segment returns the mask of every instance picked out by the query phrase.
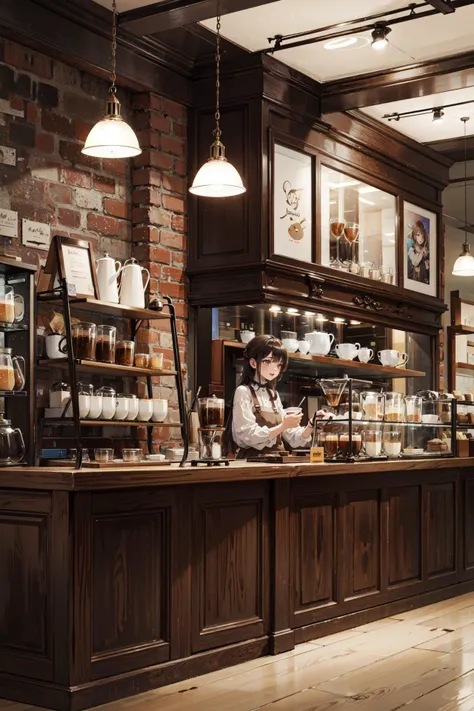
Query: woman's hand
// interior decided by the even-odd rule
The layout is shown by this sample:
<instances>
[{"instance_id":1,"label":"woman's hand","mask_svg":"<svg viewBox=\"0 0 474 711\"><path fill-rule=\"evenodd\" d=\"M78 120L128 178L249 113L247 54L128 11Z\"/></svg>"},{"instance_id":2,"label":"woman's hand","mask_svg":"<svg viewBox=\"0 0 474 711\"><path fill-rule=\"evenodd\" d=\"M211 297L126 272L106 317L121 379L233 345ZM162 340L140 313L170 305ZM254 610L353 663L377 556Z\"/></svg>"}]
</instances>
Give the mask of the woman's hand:
<instances>
[{"instance_id":1,"label":"woman's hand","mask_svg":"<svg viewBox=\"0 0 474 711\"><path fill-rule=\"evenodd\" d=\"M299 426L302 418L302 413L285 413L282 423L281 422L282 432L283 432L289 429L295 428Z\"/></svg>"}]
</instances>

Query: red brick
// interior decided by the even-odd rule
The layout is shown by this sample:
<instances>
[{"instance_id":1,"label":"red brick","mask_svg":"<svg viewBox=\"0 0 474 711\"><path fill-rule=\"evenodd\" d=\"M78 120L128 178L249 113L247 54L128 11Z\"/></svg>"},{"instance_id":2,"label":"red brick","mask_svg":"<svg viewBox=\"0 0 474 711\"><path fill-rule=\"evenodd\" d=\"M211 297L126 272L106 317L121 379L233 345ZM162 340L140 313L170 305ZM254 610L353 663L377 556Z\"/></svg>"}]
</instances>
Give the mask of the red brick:
<instances>
[{"instance_id":1,"label":"red brick","mask_svg":"<svg viewBox=\"0 0 474 711\"><path fill-rule=\"evenodd\" d=\"M126 223L120 221L114 218L94 213L89 213L87 216L87 228L107 236L115 236L119 237L124 236L124 231L126 235Z\"/></svg>"},{"instance_id":2,"label":"red brick","mask_svg":"<svg viewBox=\"0 0 474 711\"><path fill-rule=\"evenodd\" d=\"M137 167L147 167L158 168L164 170L171 170L173 165L173 160L171 156L165 155L153 149L145 149L141 155L135 158L134 165Z\"/></svg>"},{"instance_id":3,"label":"red brick","mask_svg":"<svg viewBox=\"0 0 474 711\"><path fill-rule=\"evenodd\" d=\"M168 136L162 136L161 141L161 147L164 152L172 154L181 158L184 158L185 154L185 145L183 141L179 139Z\"/></svg>"},{"instance_id":4,"label":"red brick","mask_svg":"<svg viewBox=\"0 0 474 711\"><path fill-rule=\"evenodd\" d=\"M185 299L185 288L183 284L177 284L170 282L160 281L160 293L165 294L169 296L173 299Z\"/></svg>"},{"instance_id":5,"label":"red brick","mask_svg":"<svg viewBox=\"0 0 474 711\"><path fill-rule=\"evenodd\" d=\"M124 159L103 159L103 168L104 172L123 178L127 177L129 169L129 164L128 160Z\"/></svg>"},{"instance_id":6,"label":"red brick","mask_svg":"<svg viewBox=\"0 0 474 711\"><path fill-rule=\"evenodd\" d=\"M48 188L50 197L54 203L67 204L72 204L72 189L64 185L58 184L50 183Z\"/></svg>"},{"instance_id":7,"label":"red brick","mask_svg":"<svg viewBox=\"0 0 474 711\"><path fill-rule=\"evenodd\" d=\"M182 124L178 123L174 121L173 124L172 130L174 135L180 138L186 138L187 132L186 126Z\"/></svg>"},{"instance_id":8,"label":"red brick","mask_svg":"<svg viewBox=\"0 0 474 711\"><path fill-rule=\"evenodd\" d=\"M176 315L179 318L187 318L188 316L188 308L186 303L181 302L177 302L175 305L175 309Z\"/></svg>"},{"instance_id":9,"label":"red brick","mask_svg":"<svg viewBox=\"0 0 474 711\"><path fill-rule=\"evenodd\" d=\"M161 186L161 175L157 171L151 170L148 168L143 168L138 170L134 170L132 174L132 179L133 185L137 186L144 185L148 185Z\"/></svg>"},{"instance_id":10,"label":"red brick","mask_svg":"<svg viewBox=\"0 0 474 711\"><path fill-rule=\"evenodd\" d=\"M174 164L174 172L179 175L182 176L186 176L186 164L185 160L177 159L175 159Z\"/></svg>"},{"instance_id":11,"label":"red brick","mask_svg":"<svg viewBox=\"0 0 474 711\"><path fill-rule=\"evenodd\" d=\"M149 213L149 208L145 207L134 207L132 210L132 219L133 223L137 224L142 223L146 223L150 220Z\"/></svg>"},{"instance_id":12,"label":"red brick","mask_svg":"<svg viewBox=\"0 0 474 711\"><path fill-rule=\"evenodd\" d=\"M74 124L68 117L48 111L42 111L42 126L44 130L53 133L58 134L61 136L72 138L74 137Z\"/></svg>"},{"instance_id":13,"label":"red brick","mask_svg":"<svg viewBox=\"0 0 474 711\"><path fill-rule=\"evenodd\" d=\"M159 334L156 330L146 329L141 330L140 338L141 342L151 344L159 344Z\"/></svg>"},{"instance_id":14,"label":"red brick","mask_svg":"<svg viewBox=\"0 0 474 711\"><path fill-rule=\"evenodd\" d=\"M36 124L38 120L38 105L32 102L27 102L26 107L26 119L28 123Z\"/></svg>"},{"instance_id":15,"label":"red brick","mask_svg":"<svg viewBox=\"0 0 474 711\"><path fill-rule=\"evenodd\" d=\"M61 140L59 146L59 153L63 159L72 163L73 164L84 165L96 169L100 169L101 165L100 159L82 154L82 144L65 141Z\"/></svg>"},{"instance_id":16,"label":"red brick","mask_svg":"<svg viewBox=\"0 0 474 711\"><path fill-rule=\"evenodd\" d=\"M149 202L149 189L146 187L139 187L132 190L132 195L131 193L132 200L133 205L140 205Z\"/></svg>"},{"instance_id":17,"label":"red brick","mask_svg":"<svg viewBox=\"0 0 474 711\"><path fill-rule=\"evenodd\" d=\"M149 119L149 127L154 130L159 132L165 134L169 133L171 129L171 124L170 120L166 116L160 115L156 113L151 112Z\"/></svg>"},{"instance_id":18,"label":"red brick","mask_svg":"<svg viewBox=\"0 0 474 711\"><path fill-rule=\"evenodd\" d=\"M91 174L83 171L72 168L63 168L61 171L61 182L77 187L87 188L90 189L91 185Z\"/></svg>"},{"instance_id":19,"label":"red brick","mask_svg":"<svg viewBox=\"0 0 474 711\"><path fill-rule=\"evenodd\" d=\"M182 215L173 215L171 219L171 223L172 229L178 232L187 232L187 219Z\"/></svg>"},{"instance_id":20,"label":"red brick","mask_svg":"<svg viewBox=\"0 0 474 711\"><path fill-rule=\"evenodd\" d=\"M162 195L163 204L164 208L171 211L175 212L184 213L185 209L184 199L169 195Z\"/></svg>"},{"instance_id":21,"label":"red brick","mask_svg":"<svg viewBox=\"0 0 474 711\"><path fill-rule=\"evenodd\" d=\"M164 113L173 118L184 121L186 118L186 109L183 105L168 99L163 99L163 109Z\"/></svg>"},{"instance_id":22,"label":"red brick","mask_svg":"<svg viewBox=\"0 0 474 711\"><path fill-rule=\"evenodd\" d=\"M139 226L134 226L132 230L132 240L137 243L140 242L159 242L159 230L156 228L149 225L141 225Z\"/></svg>"},{"instance_id":23,"label":"red brick","mask_svg":"<svg viewBox=\"0 0 474 711\"><path fill-rule=\"evenodd\" d=\"M36 132L36 149L41 152L50 154L54 152L54 136L50 134Z\"/></svg>"},{"instance_id":24,"label":"red brick","mask_svg":"<svg viewBox=\"0 0 474 711\"><path fill-rule=\"evenodd\" d=\"M163 175L162 181L164 189L173 192L178 193L183 196L186 195L186 181L184 178L175 176Z\"/></svg>"},{"instance_id":25,"label":"red brick","mask_svg":"<svg viewBox=\"0 0 474 711\"><path fill-rule=\"evenodd\" d=\"M22 46L7 40L4 46L4 61L9 65L34 73L39 76L50 79L53 75L53 60L40 53L27 49Z\"/></svg>"},{"instance_id":26,"label":"red brick","mask_svg":"<svg viewBox=\"0 0 474 711\"><path fill-rule=\"evenodd\" d=\"M163 246L181 250L184 251L186 247L186 241L184 235L179 234L171 232L164 230L160 230L160 242Z\"/></svg>"},{"instance_id":27,"label":"red brick","mask_svg":"<svg viewBox=\"0 0 474 711\"><path fill-rule=\"evenodd\" d=\"M159 264L154 262L147 265L149 266L150 274L150 275L155 278L153 280L155 284L155 291L159 291L159 280L161 276L162 266Z\"/></svg>"},{"instance_id":28,"label":"red brick","mask_svg":"<svg viewBox=\"0 0 474 711\"><path fill-rule=\"evenodd\" d=\"M16 110L20 111L24 111L25 107L25 103L24 99L18 96L12 96L10 99L10 107Z\"/></svg>"},{"instance_id":29,"label":"red brick","mask_svg":"<svg viewBox=\"0 0 474 711\"><path fill-rule=\"evenodd\" d=\"M151 206L149 216L151 224L167 227L171 227L171 215L163 210L159 208Z\"/></svg>"},{"instance_id":30,"label":"red brick","mask_svg":"<svg viewBox=\"0 0 474 711\"><path fill-rule=\"evenodd\" d=\"M93 124L84 121L79 119L75 121L74 132L74 137L83 143L85 143L87 137L93 126Z\"/></svg>"},{"instance_id":31,"label":"red brick","mask_svg":"<svg viewBox=\"0 0 474 711\"><path fill-rule=\"evenodd\" d=\"M104 198L103 204L104 210L107 214L120 218L125 219L130 219L130 207L128 203L108 198Z\"/></svg>"},{"instance_id":32,"label":"red brick","mask_svg":"<svg viewBox=\"0 0 474 711\"><path fill-rule=\"evenodd\" d=\"M164 280L169 280L175 282L180 282L180 283L184 281L184 270L174 267L166 266L168 267L163 267L162 272L162 276Z\"/></svg>"},{"instance_id":33,"label":"red brick","mask_svg":"<svg viewBox=\"0 0 474 711\"><path fill-rule=\"evenodd\" d=\"M103 176L93 175L93 188L98 191L107 193L111 194L115 194L115 180Z\"/></svg>"},{"instance_id":34,"label":"red brick","mask_svg":"<svg viewBox=\"0 0 474 711\"><path fill-rule=\"evenodd\" d=\"M186 254L183 252L173 252L172 255L172 262L173 266L176 266L182 269L186 267Z\"/></svg>"},{"instance_id":35,"label":"red brick","mask_svg":"<svg viewBox=\"0 0 474 711\"><path fill-rule=\"evenodd\" d=\"M140 110L152 109L158 111L160 111L162 107L162 102L161 97L152 93L149 92L145 93L135 94L133 98L133 110Z\"/></svg>"},{"instance_id":36,"label":"red brick","mask_svg":"<svg viewBox=\"0 0 474 711\"><path fill-rule=\"evenodd\" d=\"M58 213L58 222L63 225L76 229L80 227L81 219L81 214L77 211L64 208L59 208Z\"/></svg>"},{"instance_id":37,"label":"red brick","mask_svg":"<svg viewBox=\"0 0 474 711\"><path fill-rule=\"evenodd\" d=\"M14 199L23 200L29 203L40 204L44 204L45 200L45 192L46 184L43 180L26 177L22 180L14 181L9 185L9 195Z\"/></svg>"},{"instance_id":38,"label":"red brick","mask_svg":"<svg viewBox=\"0 0 474 711\"><path fill-rule=\"evenodd\" d=\"M162 264L169 265L170 263L170 251L162 248L153 246L150 251L150 258L152 262L157 262Z\"/></svg>"},{"instance_id":39,"label":"red brick","mask_svg":"<svg viewBox=\"0 0 474 711\"><path fill-rule=\"evenodd\" d=\"M160 134L153 130L141 130L137 132L138 141L143 151L146 148L153 148L158 149L160 146Z\"/></svg>"}]
</instances>

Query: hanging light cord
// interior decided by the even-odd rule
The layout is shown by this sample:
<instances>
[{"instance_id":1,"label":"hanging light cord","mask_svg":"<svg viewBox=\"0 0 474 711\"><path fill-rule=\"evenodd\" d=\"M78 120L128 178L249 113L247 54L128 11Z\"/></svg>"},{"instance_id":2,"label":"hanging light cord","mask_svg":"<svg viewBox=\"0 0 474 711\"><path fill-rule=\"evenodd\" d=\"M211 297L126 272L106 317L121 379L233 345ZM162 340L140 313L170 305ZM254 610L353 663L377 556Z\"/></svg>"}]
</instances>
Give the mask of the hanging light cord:
<instances>
[{"instance_id":1,"label":"hanging light cord","mask_svg":"<svg viewBox=\"0 0 474 711\"><path fill-rule=\"evenodd\" d=\"M215 57L216 61L216 109L215 114L216 126L213 132L217 142L220 142L221 133L220 122L221 115L220 114L220 64L221 60L220 45L221 18L220 13L220 0L218 0L217 5L216 40L216 53Z\"/></svg>"},{"instance_id":2,"label":"hanging light cord","mask_svg":"<svg viewBox=\"0 0 474 711\"><path fill-rule=\"evenodd\" d=\"M465 183L464 187L465 197L465 244L469 243L468 242L467 233L467 223L468 225L467 218L467 121L467 117L464 121L464 161Z\"/></svg>"},{"instance_id":3,"label":"hanging light cord","mask_svg":"<svg viewBox=\"0 0 474 711\"><path fill-rule=\"evenodd\" d=\"M116 65L117 43L117 17L116 0L113 0L112 5L113 18L112 35L112 66L111 79L112 83L109 91L112 96L115 96L117 91L116 88Z\"/></svg>"}]
</instances>

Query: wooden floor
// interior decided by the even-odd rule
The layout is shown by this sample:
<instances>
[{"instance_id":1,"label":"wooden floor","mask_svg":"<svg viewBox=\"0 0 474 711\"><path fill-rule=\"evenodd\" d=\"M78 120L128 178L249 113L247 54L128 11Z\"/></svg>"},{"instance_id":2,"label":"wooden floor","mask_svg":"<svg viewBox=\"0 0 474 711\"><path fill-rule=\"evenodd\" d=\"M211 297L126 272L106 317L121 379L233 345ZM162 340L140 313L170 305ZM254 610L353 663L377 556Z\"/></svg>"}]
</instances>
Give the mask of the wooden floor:
<instances>
[{"instance_id":1,"label":"wooden floor","mask_svg":"<svg viewBox=\"0 0 474 711\"><path fill-rule=\"evenodd\" d=\"M405 613L301 645L291 652L275 657L264 658L99 707L100 711L255 711L323 711L336 709L346 711L474 711L474 592L463 596ZM0 700L0 711L36 711L36 707Z\"/></svg>"}]
</instances>

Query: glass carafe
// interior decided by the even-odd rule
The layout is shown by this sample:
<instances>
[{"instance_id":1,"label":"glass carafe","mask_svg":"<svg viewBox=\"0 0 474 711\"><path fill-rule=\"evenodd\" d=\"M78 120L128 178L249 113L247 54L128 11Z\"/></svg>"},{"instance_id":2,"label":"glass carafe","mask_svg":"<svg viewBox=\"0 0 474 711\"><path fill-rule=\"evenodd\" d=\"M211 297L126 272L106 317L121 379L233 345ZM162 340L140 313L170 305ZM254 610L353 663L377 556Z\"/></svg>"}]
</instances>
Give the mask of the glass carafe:
<instances>
[{"instance_id":1,"label":"glass carafe","mask_svg":"<svg viewBox=\"0 0 474 711\"><path fill-rule=\"evenodd\" d=\"M11 427L11 422L5 419L3 414L0 412L0 466L5 466L19 463L23 458L26 452L25 445L22 433L20 429L15 429Z\"/></svg>"},{"instance_id":2,"label":"glass carafe","mask_svg":"<svg viewBox=\"0 0 474 711\"><path fill-rule=\"evenodd\" d=\"M12 357L12 349L8 348L0 347L0 391L13 391L15 386L15 375Z\"/></svg>"},{"instance_id":3,"label":"glass carafe","mask_svg":"<svg viewBox=\"0 0 474 711\"><path fill-rule=\"evenodd\" d=\"M26 381L25 375L26 369L25 359L21 356L14 356L12 360L14 372L14 391L21 391L24 389Z\"/></svg>"},{"instance_id":4,"label":"glass carafe","mask_svg":"<svg viewBox=\"0 0 474 711\"><path fill-rule=\"evenodd\" d=\"M224 399L213 397L201 398L198 399L198 407L199 419L201 428L206 428L223 427L224 423L224 413L225 403Z\"/></svg>"}]
</instances>

